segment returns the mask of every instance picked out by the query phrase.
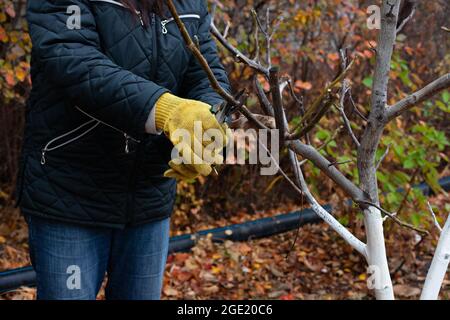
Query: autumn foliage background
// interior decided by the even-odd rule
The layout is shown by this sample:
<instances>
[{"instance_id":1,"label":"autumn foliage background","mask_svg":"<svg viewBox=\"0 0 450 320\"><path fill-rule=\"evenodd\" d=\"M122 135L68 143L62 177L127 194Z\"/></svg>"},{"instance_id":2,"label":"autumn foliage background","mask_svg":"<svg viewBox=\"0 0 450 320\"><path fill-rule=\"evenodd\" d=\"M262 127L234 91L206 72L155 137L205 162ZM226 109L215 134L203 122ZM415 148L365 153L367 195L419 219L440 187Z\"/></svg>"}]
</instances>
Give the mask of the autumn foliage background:
<instances>
[{"instance_id":1,"label":"autumn foliage background","mask_svg":"<svg viewBox=\"0 0 450 320\"><path fill-rule=\"evenodd\" d=\"M228 243L217 245L204 240L189 254L172 255L169 260L171 276L165 285L165 296L171 298L205 298L226 295L233 298L271 297L276 298L326 298L332 291L335 298L363 298L369 295L364 286L364 263L325 226L306 226L289 260L284 258L293 237L292 233L244 244ZM339 70L339 48L346 48L356 63L349 77L352 83L352 95L358 112L364 115L368 112L374 62L376 31L366 29L367 7L378 1L334 0L309 0L253 1L223 0L217 3L216 23L222 31L229 21L228 39L243 52L253 55L255 51L254 24L250 11L253 7L264 18L267 6L271 6L270 20L278 27L272 46L273 64L280 65L282 71L292 77L296 93L303 97L306 108ZM379 158L390 147L378 175L384 209L397 212L401 218L417 226L429 229L433 226L426 205L427 197L410 187L425 180L437 195L433 204L441 218L450 211L447 196L436 181L448 173L450 92L444 92L389 124L379 149ZM19 266L27 262L26 249L26 227L13 207L15 182L22 138L26 99L32 84L29 76L31 44L24 18L25 1L0 0L0 270ZM172 234L181 234L221 225L225 225L302 207L303 202L284 180L278 176L261 177L257 166L222 166L218 175L192 182L181 183L172 225ZM448 23L450 5L449 1L421 1L414 18L399 35L392 63L389 103L397 101L426 84L450 69L449 36L440 28ZM427 261L420 262L421 256L432 252L437 238L432 236L418 247L413 233L388 224L386 230L394 267L404 262L394 276L397 285L413 287ZM356 151L342 126L338 110L332 109L310 135L312 143L317 146L328 143L321 151L328 158L343 164L339 167L354 181L358 180L355 161ZM332 203L340 221L357 234L361 234L361 219L352 208L344 205L344 194L308 162L304 171L313 192L325 203ZM234 89L253 88L253 72L237 62L219 46ZM349 108L348 113L356 134L362 132L363 124L355 110ZM287 110L293 125L298 121L299 111L292 100ZM257 113L259 104L256 96L250 95L246 104ZM402 273L418 274L403 284ZM363 292L362 296L351 296L358 290ZM241 261L238 254L248 258ZM320 281L324 285L317 290ZM278 279L275 285L271 279Z\"/></svg>"}]
</instances>

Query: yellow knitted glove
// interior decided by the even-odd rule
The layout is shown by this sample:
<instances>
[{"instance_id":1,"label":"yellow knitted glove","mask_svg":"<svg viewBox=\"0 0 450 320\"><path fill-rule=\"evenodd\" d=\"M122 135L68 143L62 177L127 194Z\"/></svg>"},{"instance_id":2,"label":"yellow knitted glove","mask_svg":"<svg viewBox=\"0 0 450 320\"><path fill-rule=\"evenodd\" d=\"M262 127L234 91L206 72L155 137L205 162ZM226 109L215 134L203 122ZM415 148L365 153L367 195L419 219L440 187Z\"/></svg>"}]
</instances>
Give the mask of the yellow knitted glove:
<instances>
[{"instance_id":1,"label":"yellow knitted glove","mask_svg":"<svg viewBox=\"0 0 450 320\"><path fill-rule=\"evenodd\" d=\"M169 93L164 93L156 103L155 120L157 130L162 130L171 141L179 153L182 159L172 159L169 163L170 169L165 172L163 176L179 179L193 179L201 175L208 176L212 170L211 163L223 163L223 156L219 154L226 145L227 139L224 128L218 122L214 116L210 111L210 106L202 102L194 100L183 99ZM216 139L208 139L212 134ZM205 130L207 139L204 139Z\"/></svg>"}]
</instances>

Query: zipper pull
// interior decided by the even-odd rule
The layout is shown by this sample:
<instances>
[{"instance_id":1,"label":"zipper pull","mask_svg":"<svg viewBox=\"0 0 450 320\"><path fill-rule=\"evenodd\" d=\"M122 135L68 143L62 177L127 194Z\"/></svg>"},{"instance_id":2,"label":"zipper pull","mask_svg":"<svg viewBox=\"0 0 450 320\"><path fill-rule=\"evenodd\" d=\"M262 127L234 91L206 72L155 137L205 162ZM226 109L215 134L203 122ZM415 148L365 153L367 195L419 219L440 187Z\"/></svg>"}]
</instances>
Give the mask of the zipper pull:
<instances>
[{"instance_id":1,"label":"zipper pull","mask_svg":"<svg viewBox=\"0 0 450 320\"><path fill-rule=\"evenodd\" d=\"M130 151L129 148L129 144L130 138L127 134L124 134L125 138L125 152L127 155Z\"/></svg>"},{"instance_id":2,"label":"zipper pull","mask_svg":"<svg viewBox=\"0 0 450 320\"><path fill-rule=\"evenodd\" d=\"M139 18L140 22L143 27L145 26L142 15L141 11L138 11L136 12Z\"/></svg>"},{"instance_id":3,"label":"zipper pull","mask_svg":"<svg viewBox=\"0 0 450 320\"><path fill-rule=\"evenodd\" d=\"M162 30L162 34L164 34L164 35L168 33L168 31L166 27L166 24L170 21L168 20L162 20L161 22Z\"/></svg>"},{"instance_id":4,"label":"zipper pull","mask_svg":"<svg viewBox=\"0 0 450 320\"><path fill-rule=\"evenodd\" d=\"M46 151L47 150L43 149L41 155L41 165L45 165L46 163L46 159L45 157Z\"/></svg>"}]
</instances>

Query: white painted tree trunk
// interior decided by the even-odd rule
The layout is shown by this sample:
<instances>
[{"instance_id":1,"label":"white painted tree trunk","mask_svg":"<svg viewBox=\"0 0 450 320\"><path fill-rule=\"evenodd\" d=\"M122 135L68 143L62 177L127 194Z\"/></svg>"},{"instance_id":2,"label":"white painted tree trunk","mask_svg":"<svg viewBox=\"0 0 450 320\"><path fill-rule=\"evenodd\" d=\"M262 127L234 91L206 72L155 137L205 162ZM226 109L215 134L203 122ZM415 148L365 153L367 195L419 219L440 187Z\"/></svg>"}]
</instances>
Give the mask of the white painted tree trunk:
<instances>
[{"instance_id":1,"label":"white painted tree trunk","mask_svg":"<svg viewBox=\"0 0 450 320\"><path fill-rule=\"evenodd\" d=\"M450 259L450 216L449 216L443 229L431 264L430 268L428 272L422 292L421 296L421 300L434 300L438 299L439 292L449 265Z\"/></svg>"},{"instance_id":2,"label":"white painted tree trunk","mask_svg":"<svg viewBox=\"0 0 450 320\"><path fill-rule=\"evenodd\" d=\"M394 300L393 286L392 285L385 247L383 227L383 220L380 211L374 207L370 207L364 211L364 215L367 237L367 243L366 247L367 257L367 261L369 266L369 270L373 278L372 286L377 300Z\"/></svg>"},{"instance_id":3,"label":"white painted tree trunk","mask_svg":"<svg viewBox=\"0 0 450 320\"><path fill-rule=\"evenodd\" d=\"M366 192L373 204L379 205L378 187L376 171L376 153L385 125L388 91L389 75L393 50L395 45L397 20L399 11L400 0L389 1L383 0L381 14L381 27L378 37L376 50L377 56L372 88L371 109L366 127L358 149L358 167L361 189ZM378 300L394 300L393 289L389 271L385 247L382 216L380 211L372 205L364 209L364 214L367 242L367 252L369 269L373 274L375 281L373 282L375 295Z\"/></svg>"}]
</instances>

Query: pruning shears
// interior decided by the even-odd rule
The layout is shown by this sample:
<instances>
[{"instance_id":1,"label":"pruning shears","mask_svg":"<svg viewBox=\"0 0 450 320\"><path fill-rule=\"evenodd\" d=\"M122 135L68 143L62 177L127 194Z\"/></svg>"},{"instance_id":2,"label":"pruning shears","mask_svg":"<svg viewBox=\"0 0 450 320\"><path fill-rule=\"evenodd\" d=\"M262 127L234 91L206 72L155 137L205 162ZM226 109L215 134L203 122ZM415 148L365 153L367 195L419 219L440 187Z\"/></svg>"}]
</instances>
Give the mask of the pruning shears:
<instances>
[{"instance_id":1,"label":"pruning shears","mask_svg":"<svg viewBox=\"0 0 450 320\"><path fill-rule=\"evenodd\" d=\"M229 123L231 120L231 115L236 112L238 111L238 106L226 101L222 101L224 102L217 104L212 107L211 111L215 116L218 122L222 124L225 123ZM240 99L244 96L245 90L245 88L235 95L235 100L240 101Z\"/></svg>"},{"instance_id":2,"label":"pruning shears","mask_svg":"<svg viewBox=\"0 0 450 320\"><path fill-rule=\"evenodd\" d=\"M215 115L217 121L221 124L227 123L228 125L231 121L231 118L232 114L238 111L238 106L226 101L222 101L224 102L215 105L211 108L211 112ZM235 95L235 100L240 101L244 95L245 91L245 89L239 92L239 93ZM217 176L218 174L217 170L215 166L212 167L213 169Z\"/></svg>"}]
</instances>

